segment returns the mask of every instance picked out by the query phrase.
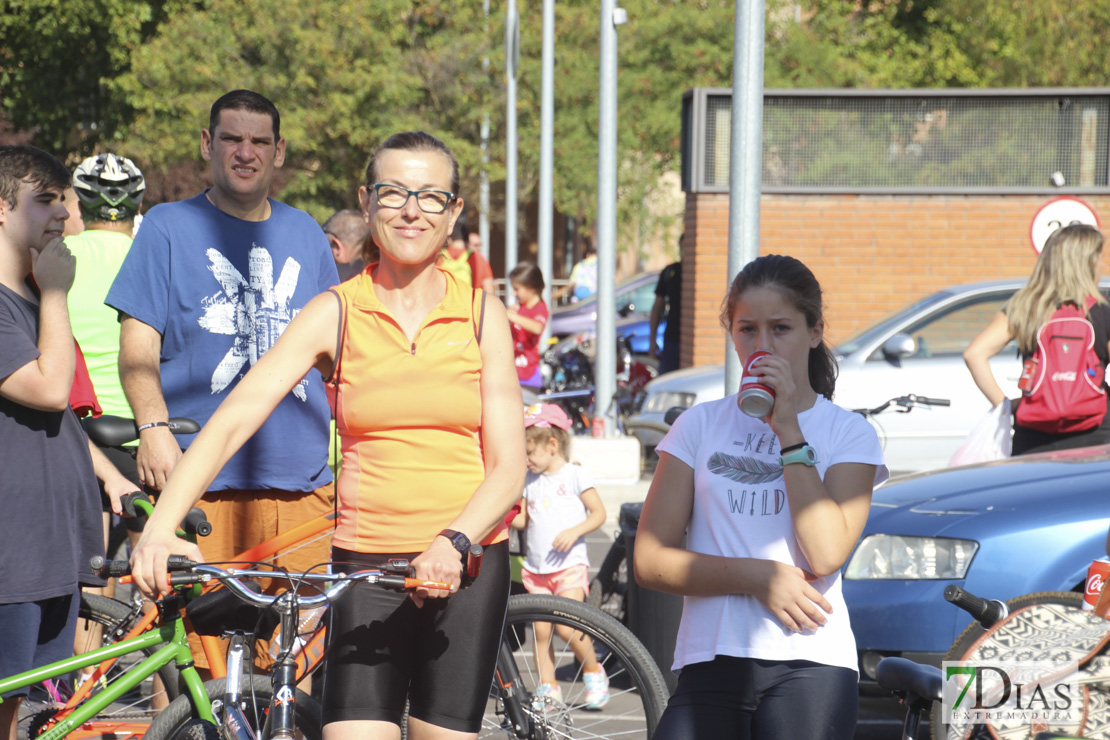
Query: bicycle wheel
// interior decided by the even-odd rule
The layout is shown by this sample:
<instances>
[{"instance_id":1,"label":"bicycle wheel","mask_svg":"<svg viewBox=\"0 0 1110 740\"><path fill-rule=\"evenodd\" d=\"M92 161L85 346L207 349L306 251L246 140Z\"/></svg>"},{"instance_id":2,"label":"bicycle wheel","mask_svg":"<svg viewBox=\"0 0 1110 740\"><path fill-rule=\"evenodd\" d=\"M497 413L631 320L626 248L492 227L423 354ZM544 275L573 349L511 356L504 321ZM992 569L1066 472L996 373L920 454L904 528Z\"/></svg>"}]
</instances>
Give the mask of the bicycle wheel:
<instances>
[{"instance_id":1,"label":"bicycle wheel","mask_svg":"<svg viewBox=\"0 0 1110 740\"><path fill-rule=\"evenodd\" d=\"M1005 602L1011 612L1029 606L1043 604L1055 604L1081 608L1083 601L1083 594L1078 592L1050 591L1023 595ZM961 661L974 644L986 631L977 622L972 622L956 639L944 657L945 661ZM941 706L933 705L930 716L930 727L933 740L949 740L946 732L947 726L942 723ZM988 740L992 737L984 725L975 725L968 740Z\"/></svg>"},{"instance_id":2,"label":"bicycle wheel","mask_svg":"<svg viewBox=\"0 0 1110 740\"><path fill-rule=\"evenodd\" d=\"M144 728L154 718L151 702L156 700L149 681L107 708L71 737L85 734L85 729L98 738L100 730L123 736L130 732L129 728ZM122 637L138 617L130 605L101 595L82 593L78 617L104 627L99 642L89 637L84 645L78 644L83 652L116 642ZM73 691L68 681L53 681L31 686L29 695L20 706L20 736L34 737L49 726ZM156 650L153 648L123 656L115 662L104 677L105 682L110 682ZM164 685L176 689L178 678L177 666L171 663L158 670ZM83 636L79 627L78 640Z\"/></svg>"},{"instance_id":3,"label":"bicycle wheel","mask_svg":"<svg viewBox=\"0 0 1110 740\"><path fill-rule=\"evenodd\" d=\"M659 669L646 649L629 630L607 614L583 603L555 596L531 594L509 598L501 656L479 738L526 738L540 740L605 738L646 739L651 737L666 705L668 693ZM555 674L562 697L537 696L541 681L535 664L536 622L567 626L578 631L574 639L581 639L582 633L592 639L595 656L608 675L610 698L600 710L589 710L585 704L586 687L581 667L577 663L570 646L557 637L553 638ZM514 725L513 716L523 721L519 731Z\"/></svg>"},{"instance_id":4,"label":"bicycle wheel","mask_svg":"<svg viewBox=\"0 0 1110 740\"><path fill-rule=\"evenodd\" d=\"M591 581L587 601L589 605L602 610L626 626L625 597L628 579L626 554L623 536L618 532L596 575Z\"/></svg>"},{"instance_id":5,"label":"bicycle wheel","mask_svg":"<svg viewBox=\"0 0 1110 740\"><path fill-rule=\"evenodd\" d=\"M176 699L155 718L145 736L146 740L200 740L218 736L215 726L198 719L191 697L186 693ZM252 722L252 728L257 732L264 721L266 712L272 703L273 694L269 676L253 675L245 676L241 706L247 719ZM322 717L319 702L297 689L295 703L295 720L298 732L306 740L320 740L322 733ZM204 682L209 698L218 699L226 692L226 678Z\"/></svg>"}]
</instances>

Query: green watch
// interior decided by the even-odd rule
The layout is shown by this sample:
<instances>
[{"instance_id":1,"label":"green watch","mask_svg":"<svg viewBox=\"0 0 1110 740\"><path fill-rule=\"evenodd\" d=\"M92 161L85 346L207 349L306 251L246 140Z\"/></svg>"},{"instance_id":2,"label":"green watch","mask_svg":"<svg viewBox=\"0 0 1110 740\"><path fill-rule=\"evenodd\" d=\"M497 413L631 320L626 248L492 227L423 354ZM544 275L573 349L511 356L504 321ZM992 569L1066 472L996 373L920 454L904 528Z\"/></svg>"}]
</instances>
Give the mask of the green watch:
<instances>
[{"instance_id":1,"label":"green watch","mask_svg":"<svg viewBox=\"0 0 1110 740\"><path fill-rule=\"evenodd\" d=\"M791 450L780 456L780 462L783 467L789 464L798 463L813 467L817 465L817 454L813 447L807 444L799 448Z\"/></svg>"}]
</instances>

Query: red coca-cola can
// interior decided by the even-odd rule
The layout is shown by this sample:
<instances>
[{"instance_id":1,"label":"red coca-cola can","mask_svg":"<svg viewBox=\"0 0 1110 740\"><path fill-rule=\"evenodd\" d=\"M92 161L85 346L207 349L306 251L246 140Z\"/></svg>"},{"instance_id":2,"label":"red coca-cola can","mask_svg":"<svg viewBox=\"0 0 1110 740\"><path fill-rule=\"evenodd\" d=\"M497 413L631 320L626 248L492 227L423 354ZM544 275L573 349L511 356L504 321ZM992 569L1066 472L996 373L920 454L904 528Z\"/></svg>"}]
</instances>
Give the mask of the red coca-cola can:
<instances>
[{"instance_id":1,"label":"red coca-cola can","mask_svg":"<svg viewBox=\"0 0 1110 740\"><path fill-rule=\"evenodd\" d=\"M597 415L592 418L591 425L591 435L595 438L603 438L605 435L605 420L603 416Z\"/></svg>"},{"instance_id":2,"label":"red coca-cola can","mask_svg":"<svg viewBox=\"0 0 1110 740\"><path fill-rule=\"evenodd\" d=\"M1095 609L1105 582L1110 575L1110 560L1103 558L1092 561L1088 569L1084 598L1082 609L1086 611L1091 611Z\"/></svg>"},{"instance_id":3,"label":"red coca-cola can","mask_svg":"<svg viewBox=\"0 0 1110 740\"><path fill-rule=\"evenodd\" d=\"M774 389L762 383L759 377L751 374L751 370L765 357L773 354L763 350L757 350L749 355L744 368L738 399L739 408L745 413L752 417L763 418L770 414L773 408L775 400Z\"/></svg>"}]
</instances>

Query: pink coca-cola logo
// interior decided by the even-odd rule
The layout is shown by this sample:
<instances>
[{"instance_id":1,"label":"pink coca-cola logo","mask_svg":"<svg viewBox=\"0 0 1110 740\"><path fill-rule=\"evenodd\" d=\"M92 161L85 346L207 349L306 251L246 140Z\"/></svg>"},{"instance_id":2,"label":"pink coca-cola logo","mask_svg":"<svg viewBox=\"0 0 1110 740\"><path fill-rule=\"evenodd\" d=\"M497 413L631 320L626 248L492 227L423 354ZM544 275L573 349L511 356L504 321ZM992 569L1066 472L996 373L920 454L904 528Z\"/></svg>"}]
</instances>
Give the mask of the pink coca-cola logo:
<instances>
[{"instance_id":1,"label":"pink coca-cola logo","mask_svg":"<svg viewBox=\"0 0 1110 740\"><path fill-rule=\"evenodd\" d=\"M1103 587L1103 574L1099 573L1094 573L1088 578L1086 586L1086 596L1099 596Z\"/></svg>"}]
</instances>

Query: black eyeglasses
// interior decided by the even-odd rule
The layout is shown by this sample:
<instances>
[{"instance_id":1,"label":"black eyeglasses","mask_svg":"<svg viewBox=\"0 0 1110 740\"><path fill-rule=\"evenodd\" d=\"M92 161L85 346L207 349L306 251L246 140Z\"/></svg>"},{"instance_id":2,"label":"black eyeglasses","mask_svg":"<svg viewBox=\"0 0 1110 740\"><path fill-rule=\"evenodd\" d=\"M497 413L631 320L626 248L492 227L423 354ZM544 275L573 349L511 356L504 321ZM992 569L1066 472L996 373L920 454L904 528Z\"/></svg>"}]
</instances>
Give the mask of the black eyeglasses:
<instances>
[{"instance_id":1,"label":"black eyeglasses","mask_svg":"<svg viewBox=\"0 0 1110 740\"><path fill-rule=\"evenodd\" d=\"M443 213L456 196L452 193L438 190L411 190L395 185L380 183L376 183L369 186L375 193L379 205L386 208L399 209L404 208L410 197L415 196L417 204L421 211L432 214Z\"/></svg>"}]
</instances>

